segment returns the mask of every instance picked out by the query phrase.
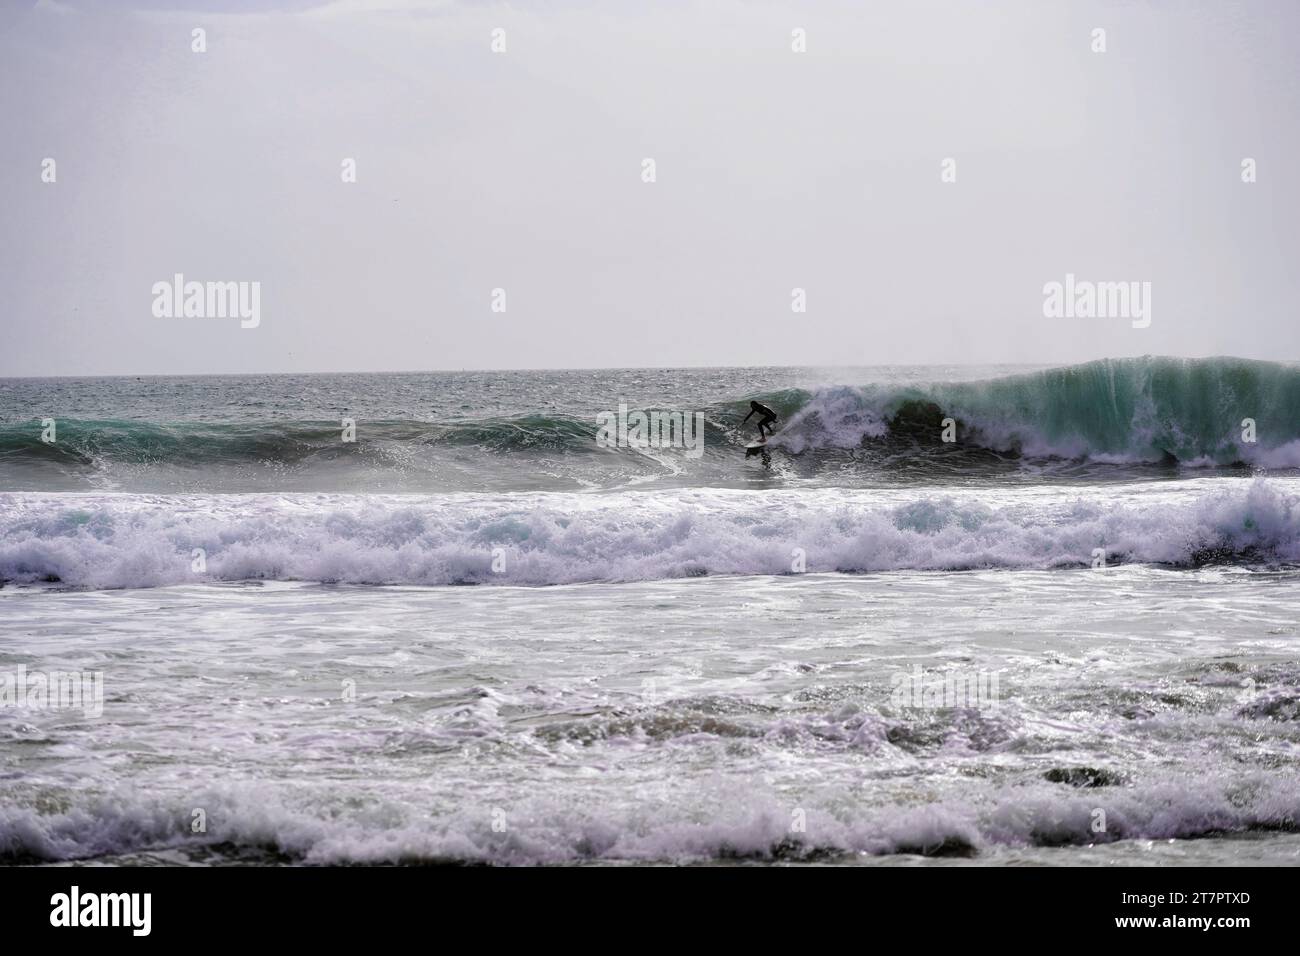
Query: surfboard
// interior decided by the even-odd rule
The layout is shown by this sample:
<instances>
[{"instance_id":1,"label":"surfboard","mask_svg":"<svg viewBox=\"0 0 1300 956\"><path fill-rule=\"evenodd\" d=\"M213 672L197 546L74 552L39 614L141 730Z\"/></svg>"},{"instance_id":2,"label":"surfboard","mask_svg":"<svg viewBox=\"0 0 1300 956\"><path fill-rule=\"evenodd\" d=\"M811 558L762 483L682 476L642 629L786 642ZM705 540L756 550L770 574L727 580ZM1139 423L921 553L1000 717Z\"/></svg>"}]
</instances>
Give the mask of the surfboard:
<instances>
[{"instance_id":1,"label":"surfboard","mask_svg":"<svg viewBox=\"0 0 1300 956\"><path fill-rule=\"evenodd\" d=\"M745 447L747 457L757 454L758 452L766 447L766 441L749 442Z\"/></svg>"}]
</instances>

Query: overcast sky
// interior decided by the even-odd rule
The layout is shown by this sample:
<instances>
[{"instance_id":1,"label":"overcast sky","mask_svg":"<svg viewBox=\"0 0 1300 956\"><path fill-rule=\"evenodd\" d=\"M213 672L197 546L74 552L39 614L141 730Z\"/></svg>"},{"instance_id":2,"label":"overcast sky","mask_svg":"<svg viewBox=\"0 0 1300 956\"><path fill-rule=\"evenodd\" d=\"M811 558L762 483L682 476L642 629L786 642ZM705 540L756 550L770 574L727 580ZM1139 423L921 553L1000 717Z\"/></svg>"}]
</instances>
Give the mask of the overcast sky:
<instances>
[{"instance_id":1,"label":"overcast sky","mask_svg":"<svg viewBox=\"0 0 1300 956\"><path fill-rule=\"evenodd\" d=\"M1300 360L1300 5L1288 0L1253 2L739 2L735 1L470 3L375 0L198 3L5 1L0 7L0 376L618 366L1063 362L1144 353ZM152 286L178 273L188 280L260 282L260 325L243 329L238 319L155 317ZM1044 318L1043 286L1073 273L1081 280L1151 282L1150 327L1119 318ZM807 312L791 312L792 289L806 289ZM956 160L956 183L940 181L943 159ZM1257 161L1257 182L1241 182L1245 157ZM491 311L494 288L506 289L506 312ZM344 159L355 158L357 182L342 182ZM206 53L192 52L194 28L206 31ZM791 50L794 29L806 30L806 53ZM42 182L44 159L55 159L56 182ZM657 182L642 181L645 158L655 160ZM491 50L495 28L504 30L506 53ZM1095 28L1105 29L1105 53L1093 52Z\"/></svg>"}]
</instances>

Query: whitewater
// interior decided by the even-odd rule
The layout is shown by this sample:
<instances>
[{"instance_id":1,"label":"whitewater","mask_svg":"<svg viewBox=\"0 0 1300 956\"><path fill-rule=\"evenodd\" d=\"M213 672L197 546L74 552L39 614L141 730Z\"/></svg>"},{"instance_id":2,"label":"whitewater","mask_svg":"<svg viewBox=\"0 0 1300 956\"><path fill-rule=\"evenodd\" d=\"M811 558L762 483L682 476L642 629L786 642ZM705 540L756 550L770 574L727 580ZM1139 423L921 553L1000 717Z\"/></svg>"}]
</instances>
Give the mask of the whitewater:
<instances>
[{"instance_id":1,"label":"whitewater","mask_svg":"<svg viewBox=\"0 0 1300 956\"><path fill-rule=\"evenodd\" d=\"M0 862L516 864L682 862L965 865L1294 864L1300 859L1300 368L1280 362L1130 358L1059 368L682 369L0 380L0 692L7 674L90 672L103 676L103 711L0 705ZM606 447L596 441L600 416L622 406L703 416L703 449ZM778 434L760 454L745 456L751 398L779 412ZM996 700L945 699L945 687L996 687ZM917 678L939 696L901 701L896 688Z\"/></svg>"},{"instance_id":2,"label":"whitewater","mask_svg":"<svg viewBox=\"0 0 1300 956\"><path fill-rule=\"evenodd\" d=\"M1015 488L990 496L964 489L938 495L909 488L867 492L838 489L756 492L702 489L601 494L525 493L508 497L466 494L440 496L11 494L0 500L0 581L88 588L137 588L206 581L276 580L330 583L448 585L544 585L814 571L960 570L1073 567L1143 563L1188 567L1212 563L1300 565L1300 482L1295 479L1200 479L1152 489L1144 484L1120 484L1063 495L1059 489Z\"/></svg>"}]
</instances>

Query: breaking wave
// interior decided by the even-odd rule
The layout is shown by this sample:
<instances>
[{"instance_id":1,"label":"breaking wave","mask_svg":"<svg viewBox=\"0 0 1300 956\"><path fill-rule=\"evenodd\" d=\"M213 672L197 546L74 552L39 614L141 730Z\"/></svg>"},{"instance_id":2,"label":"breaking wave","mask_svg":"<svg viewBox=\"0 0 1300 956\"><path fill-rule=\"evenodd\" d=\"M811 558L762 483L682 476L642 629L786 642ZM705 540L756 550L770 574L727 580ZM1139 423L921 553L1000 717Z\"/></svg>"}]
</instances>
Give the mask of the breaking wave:
<instances>
[{"instance_id":1,"label":"breaking wave","mask_svg":"<svg viewBox=\"0 0 1300 956\"><path fill-rule=\"evenodd\" d=\"M647 492L408 496L287 495L72 495L16 493L0 497L0 580L94 588L145 587L206 581L277 580L340 583L444 585L467 584L548 585L722 575L887 571L905 569L1053 568L1089 566L1101 551L1107 564L1146 563L1188 566L1216 563L1287 565L1300 562L1300 498L1286 490L1290 482L1256 478L1182 482L1166 491L1132 485L1084 490L1068 498L1027 489L1018 492L934 494L827 489L760 493L706 488Z\"/></svg>"},{"instance_id":2,"label":"breaking wave","mask_svg":"<svg viewBox=\"0 0 1300 956\"><path fill-rule=\"evenodd\" d=\"M1088 477L1128 477L1136 467L1300 469L1300 368L1289 364L1226 358L1197 360L1115 359L979 381L928 384L862 383L774 391L665 412L703 413L702 448L610 448L597 445L597 409L430 421L407 419L357 421L354 441L343 441L340 423L314 420L218 422L59 418L56 443L43 442L40 418L0 420L0 486L28 490L245 491L367 491L556 490L633 487L653 480L676 486L725 487L756 480L811 479L848 486L906 479L1003 476L1025 470L1043 476L1043 463L1086 463ZM752 397L772 406L781 417L761 470L740 451L754 436L752 423L742 424Z\"/></svg>"},{"instance_id":3,"label":"breaking wave","mask_svg":"<svg viewBox=\"0 0 1300 956\"><path fill-rule=\"evenodd\" d=\"M727 859L817 861L861 854L978 857L1001 848L1083 846L1135 839L1171 840L1254 832L1295 832L1300 826L1300 797L1286 778L1241 774L1171 779L1134 788L1109 788L1103 796L1040 783L996 790L979 802L952 799L911 806L807 807L804 831L791 834L789 801L737 789L703 823L676 805L620 810L598 806L575 806L573 799L530 798L515 810L528 822L498 833L487 810L469 809L433 819L419 801L374 793L360 809L332 807L326 794L262 785L224 786L170 799L129 794L77 795L74 807L51 811L11 803L0 807L0 863L26 863L105 858L149 851L176 850L261 863L351 864L410 863L562 864L587 861L670 862ZM194 805L208 808L209 832L196 837L189 826ZM1098 834L1093 824L1099 803L1107 810L1107 832Z\"/></svg>"},{"instance_id":4,"label":"breaking wave","mask_svg":"<svg viewBox=\"0 0 1300 956\"><path fill-rule=\"evenodd\" d=\"M850 448L874 441L911 438L932 444L940 441L945 419L951 417L957 445L1035 458L1089 459L1106 462L1175 462L1194 465L1250 464L1276 468L1300 468L1300 368L1289 364L1228 358L1190 360L1149 358L1112 359L989 380L906 387L875 385L833 387L810 393L784 392L769 397L790 417L779 443L795 453L820 448Z\"/></svg>"}]
</instances>

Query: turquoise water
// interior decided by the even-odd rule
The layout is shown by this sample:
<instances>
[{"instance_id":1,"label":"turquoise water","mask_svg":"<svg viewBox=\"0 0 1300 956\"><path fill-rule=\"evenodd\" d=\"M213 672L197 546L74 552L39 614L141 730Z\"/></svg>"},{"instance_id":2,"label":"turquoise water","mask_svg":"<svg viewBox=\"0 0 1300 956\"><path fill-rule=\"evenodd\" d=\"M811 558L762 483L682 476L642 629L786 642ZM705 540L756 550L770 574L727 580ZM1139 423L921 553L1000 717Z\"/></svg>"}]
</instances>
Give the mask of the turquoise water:
<instances>
[{"instance_id":1,"label":"turquoise water","mask_svg":"<svg viewBox=\"0 0 1300 956\"><path fill-rule=\"evenodd\" d=\"M1293 469L1300 465L1300 368L1294 365L1243 360L1121 359L1059 369L969 368L609 370L587 371L0 381L0 489L23 490L412 492L618 489L637 485L764 488L795 484L855 486L992 477L1002 481L1168 477L1180 467ZM704 426L702 454L695 458L683 448L598 447L597 416L620 407L701 415ZM768 455L745 464L736 455L756 432L741 424L751 399L763 401L782 417ZM42 442L44 419L54 419L57 442ZM1252 420L1255 442L1242 441L1244 420ZM343 420L354 422L353 441L343 441ZM943 420L952 419L952 442L943 441Z\"/></svg>"}]
</instances>

